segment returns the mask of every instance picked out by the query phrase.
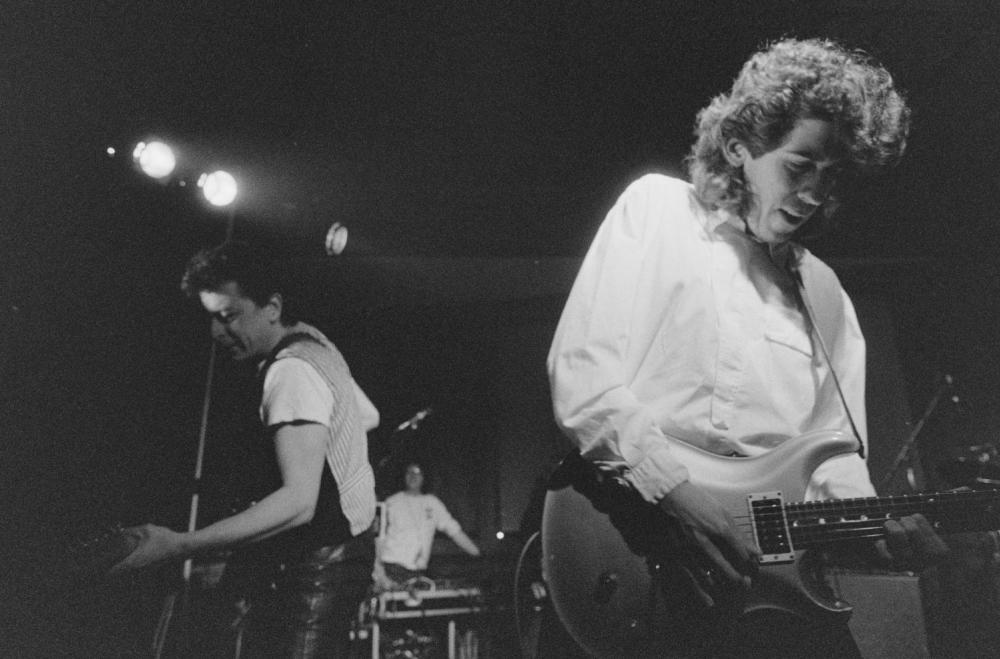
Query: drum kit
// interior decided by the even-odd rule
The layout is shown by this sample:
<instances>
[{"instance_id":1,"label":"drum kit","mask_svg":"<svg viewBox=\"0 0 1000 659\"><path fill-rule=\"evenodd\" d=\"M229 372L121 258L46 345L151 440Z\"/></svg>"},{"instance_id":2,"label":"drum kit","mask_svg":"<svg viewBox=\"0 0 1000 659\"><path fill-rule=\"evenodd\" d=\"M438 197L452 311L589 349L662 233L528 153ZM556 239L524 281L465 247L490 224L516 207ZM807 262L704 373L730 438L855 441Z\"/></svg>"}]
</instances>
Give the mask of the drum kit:
<instances>
[{"instance_id":1,"label":"drum kit","mask_svg":"<svg viewBox=\"0 0 1000 659\"><path fill-rule=\"evenodd\" d=\"M926 459L931 454L925 454L924 460L920 460L925 470L929 468L932 485L937 489L963 489L986 490L1000 489L1000 453L995 442L986 442L981 444L951 448L936 454L942 456L932 461ZM906 480L911 490L919 489L914 469L918 439L925 425L935 413L943 401L948 401L957 408L963 404L955 391L955 383L952 375L944 375L922 415L913 426L911 431L877 488L880 492L888 487L905 466Z\"/></svg>"}]
</instances>

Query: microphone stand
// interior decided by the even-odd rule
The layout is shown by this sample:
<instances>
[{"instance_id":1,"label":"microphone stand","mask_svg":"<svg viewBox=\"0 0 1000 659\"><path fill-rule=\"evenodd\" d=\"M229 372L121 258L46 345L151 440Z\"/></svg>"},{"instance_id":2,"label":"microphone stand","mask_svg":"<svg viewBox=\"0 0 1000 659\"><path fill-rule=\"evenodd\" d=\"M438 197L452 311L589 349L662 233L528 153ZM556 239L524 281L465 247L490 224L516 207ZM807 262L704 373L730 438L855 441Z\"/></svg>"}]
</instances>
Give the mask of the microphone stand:
<instances>
[{"instance_id":1,"label":"microphone stand","mask_svg":"<svg viewBox=\"0 0 1000 659\"><path fill-rule=\"evenodd\" d=\"M204 397L203 401L195 465L187 531L192 533L196 528L199 506L199 496L207 434L207 430L217 351L214 340L210 348ZM178 592L172 591L166 596L155 633L153 646L155 659L162 657L170 624L173 618ZM193 570L193 559L189 557L183 563L180 591L182 611L187 611L190 601L190 583Z\"/></svg>"},{"instance_id":2,"label":"microphone stand","mask_svg":"<svg viewBox=\"0 0 1000 659\"><path fill-rule=\"evenodd\" d=\"M205 449L207 441L207 432L217 354L217 347L214 339L210 345L209 357L206 372L205 392L202 405L198 440L187 529L188 533L196 530L200 499L199 500ZM154 633L152 648L154 659L161 659L165 650L167 635L173 620L178 596L177 590L173 590L166 595ZM181 599L181 611L189 612L191 585L191 578L193 570L193 558L187 557L183 563L179 592ZM227 242L233 238L235 219L235 208L230 207L227 216L225 238Z\"/></svg>"},{"instance_id":3,"label":"microphone stand","mask_svg":"<svg viewBox=\"0 0 1000 659\"><path fill-rule=\"evenodd\" d=\"M878 490L880 491L891 483L900 468L909 458L915 446L917 438L925 424L939 404L941 399L947 390L953 386L953 379L951 375L944 375L942 383L930 400L923 414L914 426L912 431L896 456L888 472L879 484ZM912 490L917 489L911 479L907 480Z\"/></svg>"},{"instance_id":4,"label":"microphone stand","mask_svg":"<svg viewBox=\"0 0 1000 659\"><path fill-rule=\"evenodd\" d=\"M379 482L379 477L385 473L385 469L393 462L406 442L405 436L402 440L393 442L388 454L381 458L374 469L374 473L377 486ZM410 419L394 429L390 436L390 440L394 439L396 435L406 430L416 431L423 420L432 413L432 408L428 407L423 410Z\"/></svg>"}]
</instances>

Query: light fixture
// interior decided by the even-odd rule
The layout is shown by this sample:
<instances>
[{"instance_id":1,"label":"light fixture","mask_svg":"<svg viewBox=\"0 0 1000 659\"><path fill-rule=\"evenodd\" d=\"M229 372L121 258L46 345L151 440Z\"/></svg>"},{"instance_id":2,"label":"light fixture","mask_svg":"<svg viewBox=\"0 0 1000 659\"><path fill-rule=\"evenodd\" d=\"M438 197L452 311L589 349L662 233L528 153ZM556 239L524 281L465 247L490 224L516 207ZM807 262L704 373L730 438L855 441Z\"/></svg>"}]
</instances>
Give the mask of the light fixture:
<instances>
[{"instance_id":1,"label":"light fixture","mask_svg":"<svg viewBox=\"0 0 1000 659\"><path fill-rule=\"evenodd\" d=\"M330 256L340 255L344 250L346 246L348 238L348 232L347 227L338 222L334 222L326 233L325 246L326 253Z\"/></svg>"},{"instance_id":2,"label":"light fixture","mask_svg":"<svg viewBox=\"0 0 1000 659\"><path fill-rule=\"evenodd\" d=\"M154 179L162 179L168 176L173 172L176 165L176 158L171 148L163 142L154 140L149 142L139 142L132 153L133 159L143 172Z\"/></svg>"},{"instance_id":3,"label":"light fixture","mask_svg":"<svg viewBox=\"0 0 1000 659\"><path fill-rule=\"evenodd\" d=\"M237 182L231 174L222 170L218 170L211 173L201 175L198 181L198 186L202 188L203 193L208 202L214 206L222 207L230 205L236 198L238 189Z\"/></svg>"}]
</instances>

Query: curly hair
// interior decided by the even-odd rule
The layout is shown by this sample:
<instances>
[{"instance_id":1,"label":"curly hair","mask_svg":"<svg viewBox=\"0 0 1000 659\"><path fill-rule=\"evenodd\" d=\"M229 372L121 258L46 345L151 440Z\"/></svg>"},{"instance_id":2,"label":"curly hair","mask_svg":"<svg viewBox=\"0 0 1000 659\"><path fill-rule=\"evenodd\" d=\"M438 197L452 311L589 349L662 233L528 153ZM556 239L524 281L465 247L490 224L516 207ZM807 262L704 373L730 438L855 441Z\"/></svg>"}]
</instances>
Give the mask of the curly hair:
<instances>
[{"instance_id":1,"label":"curly hair","mask_svg":"<svg viewBox=\"0 0 1000 659\"><path fill-rule=\"evenodd\" d=\"M849 51L833 41L821 39L785 39L755 53L744 65L729 93L716 96L697 116L695 134L697 138L687 162L697 196L709 208L726 210L743 217L753 205L752 193L747 188L740 167L732 165L725 157L725 146L732 138L741 141L754 158L778 147L800 118L827 119L834 124L846 153L844 176L867 175L897 163L904 151L909 128L909 109L887 70L861 51ZM821 210L827 219L834 212L837 202L831 196Z\"/></svg>"},{"instance_id":2,"label":"curly hair","mask_svg":"<svg viewBox=\"0 0 1000 659\"><path fill-rule=\"evenodd\" d=\"M274 260L262 250L244 242L231 240L214 247L200 250L192 256L187 265L181 281L181 289L189 297L193 298L203 291L216 291L231 281L238 285L240 293L259 306L265 306L273 294L282 294L283 301L281 322L286 326L294 324L298 320L290 308L284 283Z\"/></svg>"}]
</instances>

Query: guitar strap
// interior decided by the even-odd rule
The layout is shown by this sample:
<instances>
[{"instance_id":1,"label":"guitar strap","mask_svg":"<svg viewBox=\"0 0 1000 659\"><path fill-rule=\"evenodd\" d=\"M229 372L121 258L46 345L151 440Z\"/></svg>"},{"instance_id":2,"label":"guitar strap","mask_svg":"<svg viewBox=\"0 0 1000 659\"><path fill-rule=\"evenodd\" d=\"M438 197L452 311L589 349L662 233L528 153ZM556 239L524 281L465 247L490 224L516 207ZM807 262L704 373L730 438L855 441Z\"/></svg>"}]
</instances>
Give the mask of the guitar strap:
<instances>
[{"instance_id":1,"label":"guitar strap","mask_svg":"<svg viewBox=\"0 0 1000 659\"><path fill-rule=\"evenodd\" d=\"M828 313L820 319L809 300L802 273L799 267L798 254L793 253L788 255L787 268L797 285L799 297L817 340L821 352L827 364L839 398L844 409L853 434L858 443L858 453L863 459L865 456L865 448L844 393L824 338L822 328L832 328L834 318ZM828 282L822 282L818 278L808 277L812 289L822 288L820 295L821 299L835 299L840 297L839 287L835 290L829 283L836 280L831 278Z\"/></svg>"}]
</instances>

